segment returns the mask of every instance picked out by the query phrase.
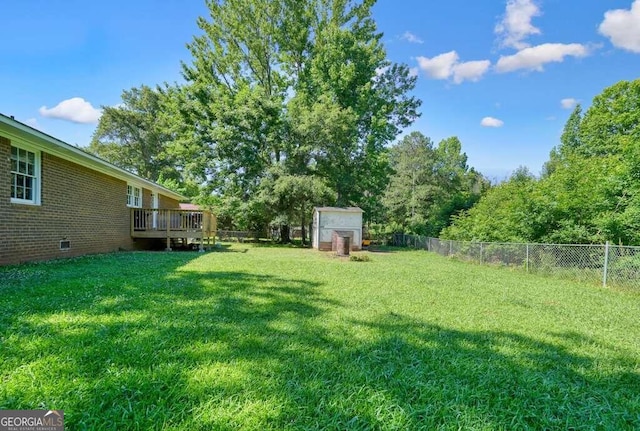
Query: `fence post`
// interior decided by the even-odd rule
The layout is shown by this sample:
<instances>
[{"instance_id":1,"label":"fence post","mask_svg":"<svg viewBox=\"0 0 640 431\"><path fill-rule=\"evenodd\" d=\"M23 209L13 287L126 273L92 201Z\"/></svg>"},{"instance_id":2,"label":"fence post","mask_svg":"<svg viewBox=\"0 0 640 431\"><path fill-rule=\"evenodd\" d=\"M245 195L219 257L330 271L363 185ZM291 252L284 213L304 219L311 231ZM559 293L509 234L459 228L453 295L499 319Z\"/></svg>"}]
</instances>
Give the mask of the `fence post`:
<instances>
[{"instance_id":1,"label":"fence post","mask_svg":"<svg viewBox=\"0 0 640 431\"><path fill-rule=\"evenodd\" d=\"M529 270L529 245L527 242L526 247L526 271L528 274Z\"/></svg>"},{"instance_id":2,"label":"fence post","mask_svg":"<svg viewBox=\"0 0 640 431\"><path fill-rule=\"evenodd\" d=\"M605 287L606 289L607 283L608 268L609 254L609 245L610 245L609 241L606 241L605 248L604 264L603 277L603 287Z\"/></svg>"},{"instance_id":3,"label":"fence post","mask_svg":"<svg viewBox=\"0 0 640 431\"><path fill-rule=\"evenodd\" d=\"M450 257L452 254L452 248L453 240L450 240L449 255Z\"/></svg>"},{"instance_id":4,"label":"fence post","mask_svg":"<svg viewBox=\"0 0 640 431\"><path fill-rule=\"evenodd\" d=\"M480 264L483 264L483 244L481 241L480 246Z\"/></svg>"}]
</instances>

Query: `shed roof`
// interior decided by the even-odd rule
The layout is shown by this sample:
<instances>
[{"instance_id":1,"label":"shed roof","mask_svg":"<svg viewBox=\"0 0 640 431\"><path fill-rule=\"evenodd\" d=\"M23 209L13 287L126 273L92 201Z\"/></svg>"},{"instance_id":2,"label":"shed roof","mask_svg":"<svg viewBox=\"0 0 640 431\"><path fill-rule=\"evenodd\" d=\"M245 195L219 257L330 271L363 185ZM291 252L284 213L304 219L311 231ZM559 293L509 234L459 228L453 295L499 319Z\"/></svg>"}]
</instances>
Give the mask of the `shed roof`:
<instances>
[{"instance_id":1,"label":"shed roof","mask_svg":"<svg viewBox=\"0 0 640 431\"><path fill-rule=\"evenodd\" d=\"M102 173L128 182L132 182L169 197L178 200L186 200L187 198L183 195L175 192L114 165L92 154L86 152L81 149L49 135L14 119L0 113L0 130L11 138L25 141L51 154Z\"/></svg>"},{"instance_id":2,"label":"shed roof","mask_svg":"<svg viewBox=\"0 0 640 431\"><path fill-rule=\"evenodd\" d=\"M358 213L356 212L362 213L363 211L361 208L357 207L315 207L314 210L320 212L347 212Z\"/></svg>"}]
</instances>

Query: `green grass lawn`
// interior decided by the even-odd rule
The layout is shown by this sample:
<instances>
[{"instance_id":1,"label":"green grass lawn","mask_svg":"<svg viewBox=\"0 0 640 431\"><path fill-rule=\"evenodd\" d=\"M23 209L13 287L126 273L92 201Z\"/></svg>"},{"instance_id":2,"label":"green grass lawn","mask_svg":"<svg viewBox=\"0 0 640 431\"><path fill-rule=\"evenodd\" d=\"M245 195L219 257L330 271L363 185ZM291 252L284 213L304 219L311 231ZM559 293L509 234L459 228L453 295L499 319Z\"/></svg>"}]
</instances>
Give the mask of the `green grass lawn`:
<instances>
[{"instance_id":1,"label":"green grass lawn","mask_svg":"<svg viewBox=\"0 0 640 431\"><path fill-rule=\"evenodd\" d=\"M124 253L0 269L0 409L64 409L67 429L262 430L314 429L445 430L633 430L640 429L640 292L612 290L458 262L421 251L370 253L370 262L353 262L310 250L236 245L223 252Z\"/></svg>"}]
</instances>

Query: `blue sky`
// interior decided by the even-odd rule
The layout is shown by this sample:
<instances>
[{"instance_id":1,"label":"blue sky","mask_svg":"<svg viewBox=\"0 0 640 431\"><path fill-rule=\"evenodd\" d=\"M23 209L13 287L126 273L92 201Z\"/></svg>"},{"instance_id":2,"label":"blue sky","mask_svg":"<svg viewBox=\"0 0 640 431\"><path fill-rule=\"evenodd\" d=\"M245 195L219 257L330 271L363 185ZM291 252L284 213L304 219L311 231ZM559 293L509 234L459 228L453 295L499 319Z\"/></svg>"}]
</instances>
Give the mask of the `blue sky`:
<instances>
[{"instance_id":1,"label":"blue sky","mask_svg":"<svg viewBox=\"0 0 640 431\"><path fill-rule=\"evenodd\" d=\"M538 174L552 147L558 144L563 125L577 101L587 108L593 97L615 82L640 78L640 0L446 0L378 0L373 12L391 60L408 64L419 77L414 94L423 101L421 118L407 131L417 130L437 141L450 136L458 135L469 158L469 164L496 181L502 179L522 164ZM100 107L118 105L123 89L180 80L180 62L191 59L185 45L198 31L195 18L208 13L202 0L114 0L107 2L25 0L3 4L3 21L0 32L0 111L71 144L88 145L100 114Z\"/></svg>"}]
</instances>

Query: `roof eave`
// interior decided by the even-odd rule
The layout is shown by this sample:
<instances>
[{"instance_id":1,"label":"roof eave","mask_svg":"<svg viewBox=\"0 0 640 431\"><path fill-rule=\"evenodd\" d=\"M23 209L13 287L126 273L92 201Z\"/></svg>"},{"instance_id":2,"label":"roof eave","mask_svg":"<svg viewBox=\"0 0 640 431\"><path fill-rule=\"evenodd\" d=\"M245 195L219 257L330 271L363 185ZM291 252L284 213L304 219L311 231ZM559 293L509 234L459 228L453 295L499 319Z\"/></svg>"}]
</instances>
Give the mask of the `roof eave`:
<instances>
[{"instance_id":1,"label":"roof eave","mask_svg":"<svg viewBox=\"0 0 640 431\"><path fill-rule=\"evenodd\" d=\"M123 169L67 143L2 114L0 114L0 125L4 125L10 128L7 133L18 139L23 140L40 148L53 155L89 168L107 175L126 181L136 183L170 198L178 200L189 200L186 196L173 191L151 181L145 179Z\"/></svg>"},{"instance_id":2,"label":"roof eave","mask_svg":"<svg viewBox=\"0 0 640 431\"><path fill-rule=\"evenodd\" d=\"M315 211L332 212L347 212L356 213L360 212L362 213L364 212L361 208L357 207L315 207L314 209Z\"/></svg>"}]
</instances>

